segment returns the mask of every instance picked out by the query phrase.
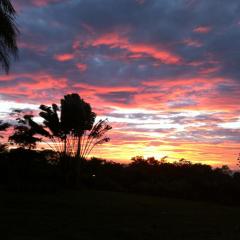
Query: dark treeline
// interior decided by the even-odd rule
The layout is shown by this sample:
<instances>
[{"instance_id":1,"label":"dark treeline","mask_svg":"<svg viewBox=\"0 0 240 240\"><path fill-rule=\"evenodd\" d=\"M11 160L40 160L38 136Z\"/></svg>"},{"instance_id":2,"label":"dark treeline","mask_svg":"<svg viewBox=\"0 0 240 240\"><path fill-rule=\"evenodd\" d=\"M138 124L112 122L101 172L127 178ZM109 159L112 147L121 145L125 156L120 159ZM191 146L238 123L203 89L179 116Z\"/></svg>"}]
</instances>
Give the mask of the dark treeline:
<instances>
[{"instance_id":1,"label":"dark treeline","mask_svg":"<svg viewBox=\"0 0 240 240\"><path fill-rule=\"evenodd\" d=\"M184 198L200 200L208 200L226 203L240 203L240 172L231 172L227 166L215 169L208 165L194 164L183 159L173 163L166 162L166 158L158 160L153 158L133 157L129 164L122 164L95 158L86 160L93 148L110 141L106 134L111 128L106 119L95 122L96 115L89 104L84 101L78 94L68 94L62 99L60 105L54 104L50 106L41 105L39 115L43 122L36 122L32 114L25 114L19 110L14 110L7 119L0 121L0 136L3 140L0 146L0 186L5 189L16 191L33 191L54 192L59 189L70 188L91 188L101 190L121 191L170 197ZM43 150L37 150L37 143L44 144L48 147Z\"/></svg>"},{"instance_id":2,"label":"dark treeline","mask_svg":"<svg viewBox=\"0 0 240 240\"><path fill-rule=\"evenodd\" d=\"M227 166L215 169L208 165L198 164L194 164L183 159L173 163L170 163L152 158L145 159L141 157L134 157L129 164L122 164L95 158L83 161L79 177L78 185L74 184L75 182L74 175L69 174L68 176L64 173L62 164L58 156L54 151L49 150L39 151L20 148L0 152L0 182L1 186L8 190L19 191L32 191L53 192L65 188L87 188L101 190L119 191L155 195L166 197L170 197L183 198L197 200L208 200L223 203L232 203L236 204L240 203L240 173L236 172L231 172ZM72 173L71 168L75 168L74 161L69 160L68 168Z\"/></svg>"}]
</instances>

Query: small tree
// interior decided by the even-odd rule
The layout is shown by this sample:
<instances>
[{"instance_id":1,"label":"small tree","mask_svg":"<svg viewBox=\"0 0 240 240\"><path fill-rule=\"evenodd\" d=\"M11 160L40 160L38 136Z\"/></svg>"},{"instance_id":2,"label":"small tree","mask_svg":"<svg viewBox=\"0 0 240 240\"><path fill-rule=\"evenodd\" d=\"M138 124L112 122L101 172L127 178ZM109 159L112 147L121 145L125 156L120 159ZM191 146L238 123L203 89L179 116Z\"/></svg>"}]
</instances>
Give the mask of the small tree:
<instances>
[{"instance_id":1,"label":"small tree","mask_svg":"<svg viewBox=\"0 0 240 240\"><path fill-rule=\"evenodd\" d=\"M5 122L1 120L0 121L0 133L5 131L10 127L10 124ZM2 152L6 151L7 147L7 144L5 143L0 143L0 152ZM4 137L0 134L0 138L2 138Z\"/></svg>"},{"instance_id":2,"label":"small tree","mask_svg":"<svg viewBox=\"0 0 240 240\"><path fill-rule=\"evenodd\" d=\"M5 122L2 120L0 120L0 133L2 131L6 131L10 126L10 124ZM1 138L3 136L1 135L0 135Z\"/></svg>"},{"instance_id":3,"label":"small tree","mask_svg":"<svg viewBox=\"0 0 240 240\"><path fill-rule=\"evenodd\" d=\"M240 152L237 159L237 165L240 169Z\"/></svg>"},{"instance_id":4,"label":"small tree","mask_svg":"<svg viewBox=\"0 0 240 240\"><path fill-rule=\"evenodd\" d=\"M25 115L22 117L18 117L16 120L16 125L15 123L13 134L9 136L9 141L11 144L15 144L23 148L26 148L30 150L35 148L37 142L41 141L41 139L35 136L37 134L35 130L29 125L29 121L33 121L32 118L34 116L30 115ZM20 112L21 114L21 110L17 110L19 114Z\"/></svg>"}]
</instances>

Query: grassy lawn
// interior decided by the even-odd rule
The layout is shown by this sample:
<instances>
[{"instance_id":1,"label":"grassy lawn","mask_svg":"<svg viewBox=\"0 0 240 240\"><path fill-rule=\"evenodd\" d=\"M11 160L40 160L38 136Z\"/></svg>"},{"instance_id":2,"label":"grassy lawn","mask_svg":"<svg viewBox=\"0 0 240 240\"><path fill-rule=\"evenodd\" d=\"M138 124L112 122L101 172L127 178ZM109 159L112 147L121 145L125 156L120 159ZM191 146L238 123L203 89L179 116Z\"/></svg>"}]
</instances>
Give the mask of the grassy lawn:
<instances>
[{"instance_id":1,"label":"grassy lawn","mask_svg":"<svg viewBox=\"0 0 240 240\"><path fill-rule=\"evenodd\" d=\"M240 208L236 208L188 201L135 195L119 193L94 191L67 191L54 194L22 194L1 192L0 209L0 233L1 239L26 240L45 240L64 239L68 240L83 239L130 239L134 240L141 239L174 239L179 240L184 239L197 239L201 240L216 239L221 240L240 239Z\"/></svg>"}]
</instances>

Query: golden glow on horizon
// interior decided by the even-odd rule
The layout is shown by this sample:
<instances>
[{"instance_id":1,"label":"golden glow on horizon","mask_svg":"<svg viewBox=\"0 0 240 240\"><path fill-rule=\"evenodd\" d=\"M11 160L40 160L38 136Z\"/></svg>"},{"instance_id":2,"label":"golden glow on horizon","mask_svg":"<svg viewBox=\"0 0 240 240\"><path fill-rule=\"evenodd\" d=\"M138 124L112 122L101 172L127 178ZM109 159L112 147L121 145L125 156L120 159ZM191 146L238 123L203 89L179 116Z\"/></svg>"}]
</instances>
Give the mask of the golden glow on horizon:
<instances>
[{"instance_id":1,"label":"golden glow on horizon","mask_svg":"<svg viewBox=\"0 0 240 240\"><path fill-rule=\"evenodd\" d=\"M135 156L154 157L158 160L165 156L168 156L167 160L171 162L176 161L182 158L195 162L199 162L203 164L209 164L215 166L220 166L227 163L231 168L236 168L236 161L239 149L239 144L234 144L229 142L221 143L203 143L196 141L180 139L176 136L186 131L190 128L198 129L202 127L207 127L205 123L195 121L183 124L173 124L169 118L168 120L168 114L163 111L159 111L136 108L127 109L118 107L114 107L112 112L116 117L102 116L98 116L96 120L107 118L113 126L113 130L109 134L111 139L110 143L97 147L90 156L94 156L120 162L129 162L131 158ZM29 108L35 111L39 106L32 104L19 103L1 100L2 105L1 112L9 113L14 108ZM196 111L185 110L176 116L192 118L193 119L200 114L210 114L211 111ZM239 119L235 122L226 122L218 125L223 129L240 129ZM146 114L145 119L139 119L131 114ZM49 146L45 143L40 143L38 148L49 148ZM158 116L160 120L151 118L151 116ZM34 120L41 121L40 117L36 117ZM209 141L211 140L211 136L205 136ZM220 136L220 138L224 139L224 136Z\"/></svg>"}]
</instances>

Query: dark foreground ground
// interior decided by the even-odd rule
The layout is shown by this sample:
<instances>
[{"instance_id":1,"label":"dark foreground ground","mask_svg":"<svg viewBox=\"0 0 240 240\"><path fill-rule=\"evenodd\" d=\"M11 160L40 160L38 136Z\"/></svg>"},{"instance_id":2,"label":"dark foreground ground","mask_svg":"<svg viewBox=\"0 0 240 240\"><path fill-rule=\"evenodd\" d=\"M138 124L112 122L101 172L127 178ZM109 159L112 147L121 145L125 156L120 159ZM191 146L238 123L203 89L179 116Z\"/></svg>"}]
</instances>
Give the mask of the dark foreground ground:
<instances>
[{"instance_id":1,"label":"dark foreground ground","mask_svg":"<svg viewBox=\"0 0 240 240\"><path fill-rule=\"evenodd\" d=\"M133 240L142 239L153 239L174 240L189 239L193 240L197 239L205 240L212 239L223 240L240 239L240 207L231 207L180 200L166 199L161 198L119 193L94 191L83 191L65 191L54 194L12 193L0 192L0 239L27 240L49 240L62 239L66 240L87 239L109 239L113 240L118 239L129 239Z\"/></svg>"}]
</instances>

